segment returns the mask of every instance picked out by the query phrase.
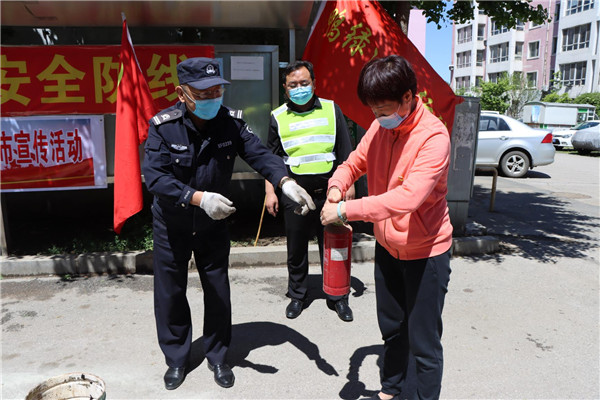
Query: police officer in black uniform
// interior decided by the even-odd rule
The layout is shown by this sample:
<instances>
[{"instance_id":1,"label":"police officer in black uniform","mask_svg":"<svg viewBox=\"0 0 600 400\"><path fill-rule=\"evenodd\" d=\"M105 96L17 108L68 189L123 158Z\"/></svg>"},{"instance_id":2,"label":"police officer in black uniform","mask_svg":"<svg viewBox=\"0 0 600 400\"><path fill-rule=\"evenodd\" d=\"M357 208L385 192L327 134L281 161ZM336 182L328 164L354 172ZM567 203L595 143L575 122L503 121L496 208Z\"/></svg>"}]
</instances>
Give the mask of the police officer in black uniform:
<instances>
[{"instance_id":1,"label":"police officer in black uniform","mask_svg":"<svg viewBox=\"0 0 600 400\"><path fill-rule=\"evenodd\" d=\"M175 105L162 111L151 119L146 143L143 170L147 187L154 196L152 208L154 238L154 303L159 344L165 356L168 369L164 376L165 387L169 390L177 388L184 381L192 342L192 330L190 310L186 295L189 260L193 252L204 292L204 318L203 343L209 369L213 371L216 383L223 387L231 387L234 383L234 374L225 361L230 342L232 322L228 271L230 242L226 218L236 210L228 196L235 158L238 154L254 169L298 203L298 213L305 213L316 208L309 194L292 179L288 177L286 168L281 159L270 152L235 113L222 105L224 86L230 83L221 77L218 61L208 58L190 58L177 65L179 84L176 89L179 100Z\"/></svg>"}]
</instances>

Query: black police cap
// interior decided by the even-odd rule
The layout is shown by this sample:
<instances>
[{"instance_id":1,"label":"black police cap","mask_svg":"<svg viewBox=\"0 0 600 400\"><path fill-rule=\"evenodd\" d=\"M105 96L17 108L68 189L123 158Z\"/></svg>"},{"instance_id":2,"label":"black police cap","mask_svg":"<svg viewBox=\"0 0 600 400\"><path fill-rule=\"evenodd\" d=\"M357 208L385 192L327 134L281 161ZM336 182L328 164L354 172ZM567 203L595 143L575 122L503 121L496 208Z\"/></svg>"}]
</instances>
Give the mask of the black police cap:
<instances>
[{"instance_id":1,"label":"black police cap","mask_svg":"<svg viewBox=\"0 0 600 400\"><path fill-rule=\"evenodd\" d=\"M201 90L207 89L213 86L231 83L221 77L219 63L215 60L211 58L197 57L195 58L189 58L181 62L177 66L177 73L180 85L186 84L196 89Z\"/></svg>"}]
</instances>

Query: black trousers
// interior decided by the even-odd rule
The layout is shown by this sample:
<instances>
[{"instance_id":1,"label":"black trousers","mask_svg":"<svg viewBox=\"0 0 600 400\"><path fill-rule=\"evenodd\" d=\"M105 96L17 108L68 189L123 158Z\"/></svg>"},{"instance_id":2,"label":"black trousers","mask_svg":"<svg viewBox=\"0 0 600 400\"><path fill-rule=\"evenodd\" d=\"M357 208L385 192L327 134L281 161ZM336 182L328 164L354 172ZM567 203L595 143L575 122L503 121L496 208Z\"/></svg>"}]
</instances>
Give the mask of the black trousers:
<instances>
[{"instance_id":1,"label":"black trousers","mask_svg":"<svg viewBox=\"0 0 600 400\"><path fill-rule=\"evenodd\" d=\"M156 214L153 222L154 234L154 299L155 315L159 344L166 360L166 364L171 367L180 367L186 364L190 355L192 339L192 325L190 309L186 294L188 275L188 262L193 252L204 295L204 311L203 344L206 357L211 364L220 364L225 362L228 348L230 343L232 326L231 315L230 288L228 274L230 243L227 223L217 223L208 231L201 231L194 233L189 230L177 230L177 224L167 224Z\"/></svg>"},{"instance_id":2,"label":"black trousers","mask_svg":"<svg viewBox=\"0 0 600 400\"><path fill-rule=\"evenodd\" d=\"M383 367L381 374L382 391L387 394L395 395L401 392L406 375L409 357L409 352L413 354L416 362L417 393L418 399L436 399L440 396L443 367L443 351L441 342L442 330L442 311L451 271L449 263L450 251L437 256L424 259L405 261L394 258L377 242L375 252L375 277L377 312L378 321L384 344Z\"/></svg>"},{"instance_id":3,"label":"black trousers","mask_svg":"<svg viewBox=\"0 0 600 400\"><path fill-rule=\"evenodd\" d=\"M321 272L323 269L323 235L324 227L320 221L320 212L326 200L324 191L315 194L311 193L317 209L304 216L298 215L293 212L298 205L284 195L281 196L282 202L284 206L284 215L287 246L288 286L287 296L291 298L302 300L306 299L308 288L308 274L309 270L308 253L308 245L310 240L316 236L318 244L321 264ZM333 296L326 294L327 299L334 301L348 297L348 295L340 296Z\"/></svg>"}]
</instances>

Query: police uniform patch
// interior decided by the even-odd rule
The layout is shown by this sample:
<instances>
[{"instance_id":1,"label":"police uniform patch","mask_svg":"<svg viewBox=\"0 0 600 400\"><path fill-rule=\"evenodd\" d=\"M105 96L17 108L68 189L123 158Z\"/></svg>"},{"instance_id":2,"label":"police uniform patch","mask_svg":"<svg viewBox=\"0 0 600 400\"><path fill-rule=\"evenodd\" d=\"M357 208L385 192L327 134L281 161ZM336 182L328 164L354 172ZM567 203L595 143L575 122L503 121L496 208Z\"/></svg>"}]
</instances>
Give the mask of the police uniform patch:
<instances>
[{"instance_id":1,"label":"police uniform patch","mask_svg":"<svg viewBox=\"0 0 600 400\"><path fill-rule=\"evenodd\" d=\"M242 119L243 110L238 110L230 109L228 110L231 117L239 119Z\"/></svg>"},{"instance_id":2,"label":"police uniform patch","mask_svg":"<svg viewBox=\"0 0 600 400\"><path fill-rule=\"evenodd\" d=\"M183 114L181 110L177 109L162 113L156 115L151 119L154 125L157 126L170 121L180 118Z\"/></svg>"},{"instance_id":3,"label":"police uniform patch","mask_svg":"<svg viewBox=\"0 0 600 400\"><path fill-rule=\"evenodd\" d=\"M184 151L188 149L188 147L187 145L179 144L171 144L171 148L172 148L177 151Z\"/></svg>"}]
</instances>

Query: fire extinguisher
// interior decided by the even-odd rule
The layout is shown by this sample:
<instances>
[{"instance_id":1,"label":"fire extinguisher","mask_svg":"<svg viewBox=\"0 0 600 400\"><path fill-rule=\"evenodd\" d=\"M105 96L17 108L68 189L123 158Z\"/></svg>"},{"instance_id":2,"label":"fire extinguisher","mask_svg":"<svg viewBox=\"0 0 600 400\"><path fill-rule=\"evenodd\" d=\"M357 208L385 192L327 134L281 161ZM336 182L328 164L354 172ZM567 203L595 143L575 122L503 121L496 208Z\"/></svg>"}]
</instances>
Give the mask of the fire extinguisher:
<instances>
[{"instance_id":1,"label":"fire extinguisher","mask_svg":"<svg viewBox=\"0 0 600 400\"><path fill-rule=\"evenodd\" d=\"M330 224L325 226L323 240L324 244L323 265L323 291L329 295L338 296L344 295L350 292L352 240L352 227L346 224Z\"/></svg>"}]
</instances>

